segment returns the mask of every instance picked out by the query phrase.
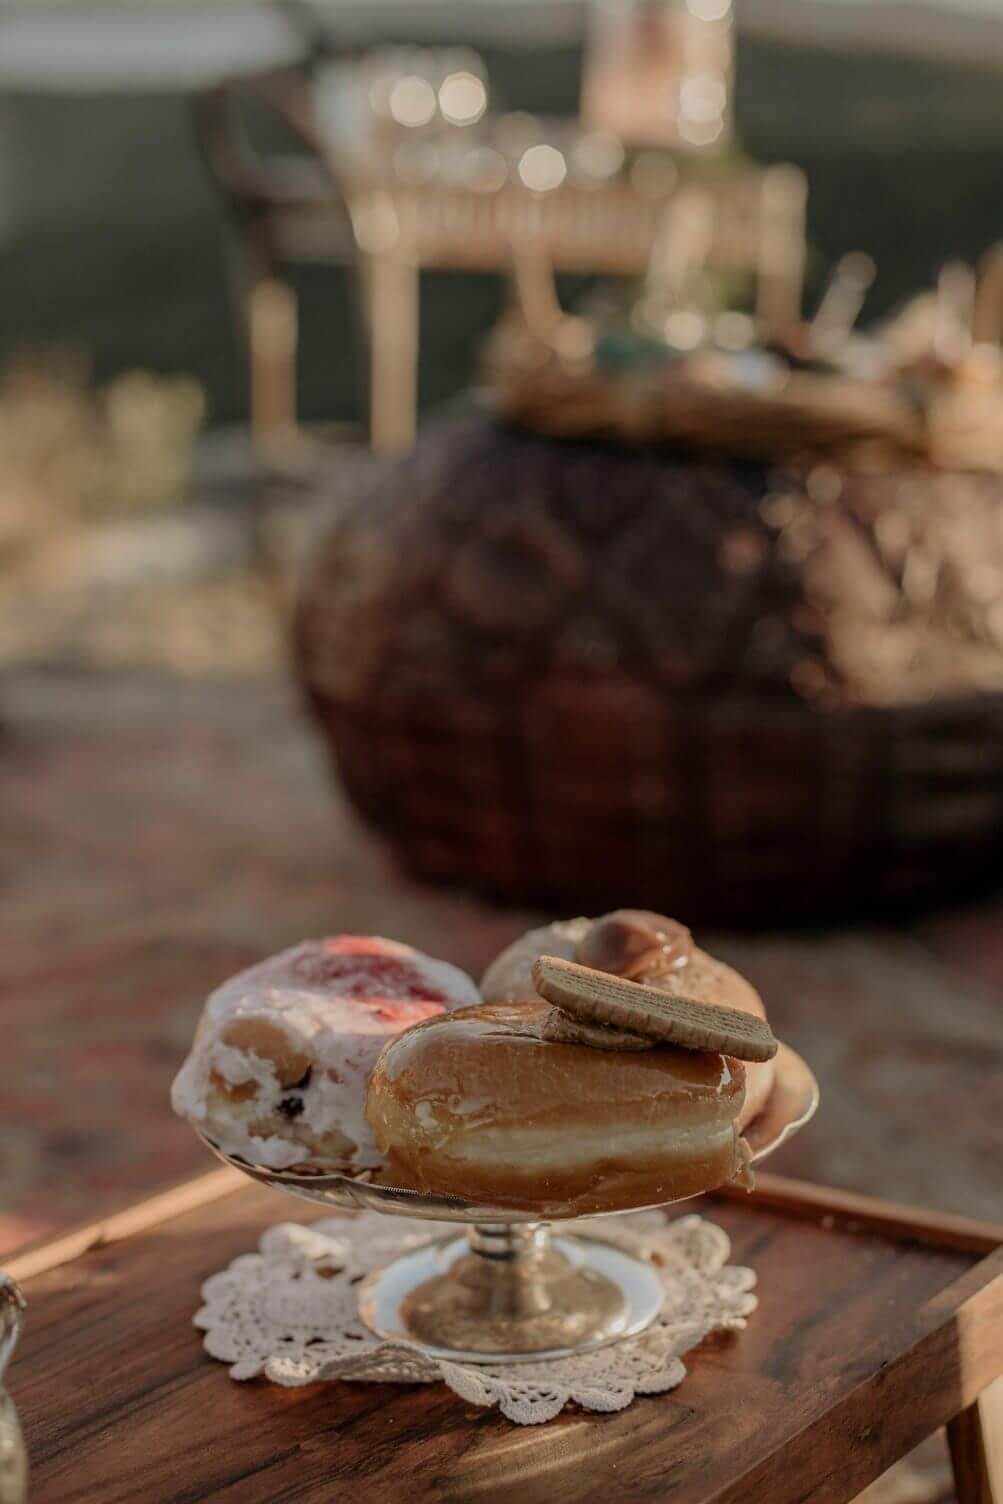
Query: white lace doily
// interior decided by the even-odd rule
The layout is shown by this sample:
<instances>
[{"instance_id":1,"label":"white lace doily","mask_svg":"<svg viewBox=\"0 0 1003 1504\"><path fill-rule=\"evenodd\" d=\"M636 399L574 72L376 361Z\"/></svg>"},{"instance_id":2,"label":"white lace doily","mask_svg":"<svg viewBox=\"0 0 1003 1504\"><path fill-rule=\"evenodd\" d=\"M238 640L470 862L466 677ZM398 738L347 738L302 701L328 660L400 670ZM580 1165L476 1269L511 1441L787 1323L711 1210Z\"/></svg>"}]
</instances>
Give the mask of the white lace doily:
<instances>
[{"instance_id":1,"label":"white lace doily","mask_svg":"<svg viewBox=\"0 0 1003 1504\"><path fill-rule=\"evenodd\" d=\"M569 1401L596 1412L624 1409L637 1396L672 1390L686 1376L681 1357L713 1330L742 1328L756 1305L754 1271L727 1264L731 1243L721 1228L693 1214L669 1222L657 1211L612 1219L581 1220L573 1228L652 1258L662 1277L666 1294L659 1318L642 1334L587 1354L556 1360L493 1366L430 1359L410 1344L379 1339L364 1326L358 1314L356 1287L366 1274L432 1237L461 1232L450 1224L413 1221L370 1212L324 1219L308 1227L284 1222L264 1232L257 1253L242 1255L202 1286L203 1305L194 1318L208 1354L230 1365L230 1377L241 1381L262 1375L283 1386L297 1386L332 1379L406 1383L443 1381L467 1403L497 1407L510 1420L525 1425L551 1420Z\"/></svg>"}]
</instances>

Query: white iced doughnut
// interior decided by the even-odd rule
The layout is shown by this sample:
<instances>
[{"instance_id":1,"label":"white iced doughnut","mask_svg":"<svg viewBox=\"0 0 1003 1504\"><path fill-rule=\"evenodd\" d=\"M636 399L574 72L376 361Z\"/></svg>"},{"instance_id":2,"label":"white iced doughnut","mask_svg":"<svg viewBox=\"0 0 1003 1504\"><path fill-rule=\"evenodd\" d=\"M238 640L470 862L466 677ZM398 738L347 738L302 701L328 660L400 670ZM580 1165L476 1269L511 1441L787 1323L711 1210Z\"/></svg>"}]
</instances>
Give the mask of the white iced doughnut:
<instances>
[{"instance_id":1,"label":"white iced doughnut","mask_svg":"<svg viewBox=\"0 0 1003 1504\"><path fill-rule=\"evenodd\" d=\"M324 1168L370 1169L380 1162L364 1111L368 1078L384 1043L414 1023L478 1002L478 989L464 971L400 943L378 937L339 936L307 941L266 960L225 982L208 998L190 1054L172 1086L172 1105L229 1154L279 1170L303 1163Z\"/></svg>"}]
</instances>

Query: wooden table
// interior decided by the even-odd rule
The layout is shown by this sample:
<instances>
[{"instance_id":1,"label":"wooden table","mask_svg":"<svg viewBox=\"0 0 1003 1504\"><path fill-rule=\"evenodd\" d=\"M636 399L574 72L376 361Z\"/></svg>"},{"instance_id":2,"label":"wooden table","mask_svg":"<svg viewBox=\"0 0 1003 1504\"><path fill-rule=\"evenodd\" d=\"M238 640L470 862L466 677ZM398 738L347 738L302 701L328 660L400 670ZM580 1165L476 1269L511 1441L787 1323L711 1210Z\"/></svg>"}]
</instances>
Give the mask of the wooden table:
<instances>
[{"instance_id":1,"label":"wooden table","mask_svg":"<svg viewBox=\"0 0 1003 1504\"><path fill-rule=\"evenodd\" d=\"M495 193L438 181L418 188L390 180L367 181L331 152L332 166L346 185L364 294L369 345L371 438L375 449L391 452L407 449L414 441L418 400L419 280L422 270L504 272L511 269L518 247L529 248L557 271L623 277L639 276L649 262L671 194L647 198L619 180L589 189L569 183L548 194L531 194L512 180ZM783 165L762 170L746 168L733 179L710 185L717 215L710 264L720 268L751 273L756 279L756 312L768 328L784 328L799 317L803 282L805 183L798 169ZM290 262L345 260L344 213L329 195L309 204L289 200L272 217L275 257ZM257 320L251 310L252 385L272 382L267 328L260 339L254 337ZM291 392L278 406L285 415L295 406ZM291 389L292 373L278 379Z\"/></svg>"},{"instance_id":2,"label":"wooden table","mask_svg":"<svg viewBox=\"0 0 1003 1504\"><path fill-rule=\"evenodd\" d=\"M638 276L647 267L671 197L646 198L619 180L588 189L569 183L547 194L531 194L512 181L493 194L440 182L418 188L396 183L353 183L350 198L368 296L370 355L370 410L373 448L390 452L407 449L414 441L418 401L419 279L421 270L507 271L522 247L558 271L625 277ZM708 185L716 210L715 234L709 261L716 267L747 272L756 278L756 312L767 328L786 328L800 316L803 277L805 185L799 170L783 165L763 170L745 169L730 181ZM286 226L288 247L307 248L309 226L290 217Z\"/></svg>"},{"instance_id":3,"label":"wooden table","mask_svg":"<svg viewBox=\"0 0 1003 1504\"><path fill-rule=\"evenodd\" d=\"M735 1260L758 1270L760 1305L744 1333L712 1337L686 1359L689 1374L679 1389L606 1416L572 1410L540 1428L518 1428L491 1412L467 1407L443 1386L318 1385L298 1390L230 1382L224 1367L205 1356L191 1321L203 1279L255 1244L264 1227L304 1210L277 1193L250 1186L233 1172L223 1169L22 1256L10 1267L29 1298L27 1328L10 1376L32 1459L32 1504L178 1504L210 1499L236 1504L318 1501L563 1504L602 1500L633 1504L841 1504L946 1422L961 1504L1001 1504L1001 1475L993 1476L992 1425L1003 1405L1003 1229L921 1214L764 1175L756 1195L693 1203L729 1230Z\"/></svg>"}]
</instances>

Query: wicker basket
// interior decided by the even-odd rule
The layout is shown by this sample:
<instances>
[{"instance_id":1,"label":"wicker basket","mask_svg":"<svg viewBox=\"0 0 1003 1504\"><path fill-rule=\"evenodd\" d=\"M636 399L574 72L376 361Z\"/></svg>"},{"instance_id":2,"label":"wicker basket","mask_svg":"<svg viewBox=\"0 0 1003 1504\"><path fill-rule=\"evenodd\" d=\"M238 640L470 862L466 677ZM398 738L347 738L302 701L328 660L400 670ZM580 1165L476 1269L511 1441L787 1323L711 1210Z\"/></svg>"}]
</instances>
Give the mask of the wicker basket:
<instances>
[{"instance_id":1,"label":"wicker basket","mask_svg":"<svg viewBox=\"0 0 1003 1504\"><path fill-rule=\"evenodd\" d=\"M950 477L949 504L937 490L944 478L913 470L850 480L828 465L798 475L731 458L547 437L508 426L484 412L462 410L427 428L414 451L357 498L313 564L297 618L298 661L307 692L351 797L415 872L571 912L628 902L715 921L775 922L939 897L997 874L1003 823L1003 671L986 584L986 541L972 541L983 567L974 587L952 559L949 596L922 590L902 527L929 539L932 516L954 508L967 538L971 513L1003 557L998 521L1003 481L989 474Z\"/></svg>"}]
</instances>

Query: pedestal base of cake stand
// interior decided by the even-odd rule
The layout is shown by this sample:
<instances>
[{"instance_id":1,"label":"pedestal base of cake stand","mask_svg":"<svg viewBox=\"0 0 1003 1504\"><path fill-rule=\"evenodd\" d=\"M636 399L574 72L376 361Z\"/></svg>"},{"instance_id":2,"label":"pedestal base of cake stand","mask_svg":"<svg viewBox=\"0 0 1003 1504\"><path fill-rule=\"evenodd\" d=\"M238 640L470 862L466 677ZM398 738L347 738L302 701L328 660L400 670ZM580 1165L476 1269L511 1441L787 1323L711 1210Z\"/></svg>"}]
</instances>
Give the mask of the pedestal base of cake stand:
<instances>
[{"instance_id":1,"label":"pedestal base of cake stand","mask_svg":"<svg viewBox=\"0 0 1003 1504\"><path fill-rule=\"evenodd\" d=\"M359 1309L364 1323L381 1338L417 1343L431 1357L468 1362L503 1363L558 1358L586 1351L643 1331L657 1316L664 1296L660 1279L651 1264L597 1239L553 1234L545 1224L472 1225L465 1236L440 1239L401 1257L360 1286Z\"/></svg>"},{"instance_id":2,"label":"pedestal base of cake stand","mask_svg":"<svg viewBox=\"0 0 1003 1504\"><path fill-rule=\"evenodd\" d=\"M412 1342L435 1358L496 1364L570 1356L640 1333L654 1321L662 1304L663 1288L657 1270L648 1262L596 1237L552 1233L546 1221L527 1221L523 1214L450 1195L429 1194L356 1176L307 1168L280 1170L248 1163L201 1135L214 1154L258 1182L329 1207L467 1224L466 1234L437 1239L405 1254L360 1285L359 1311L368 1328L385 1339ZM773 1092L760 1114L744 1130L752 1162L763 1159L812 1118L819 1101L818 1085L808 1067L788 1046L779 1046ZM554 1222L573 1221L575 1211L558 1205L533 1210Z\"/></svg>"}]
</instances>

